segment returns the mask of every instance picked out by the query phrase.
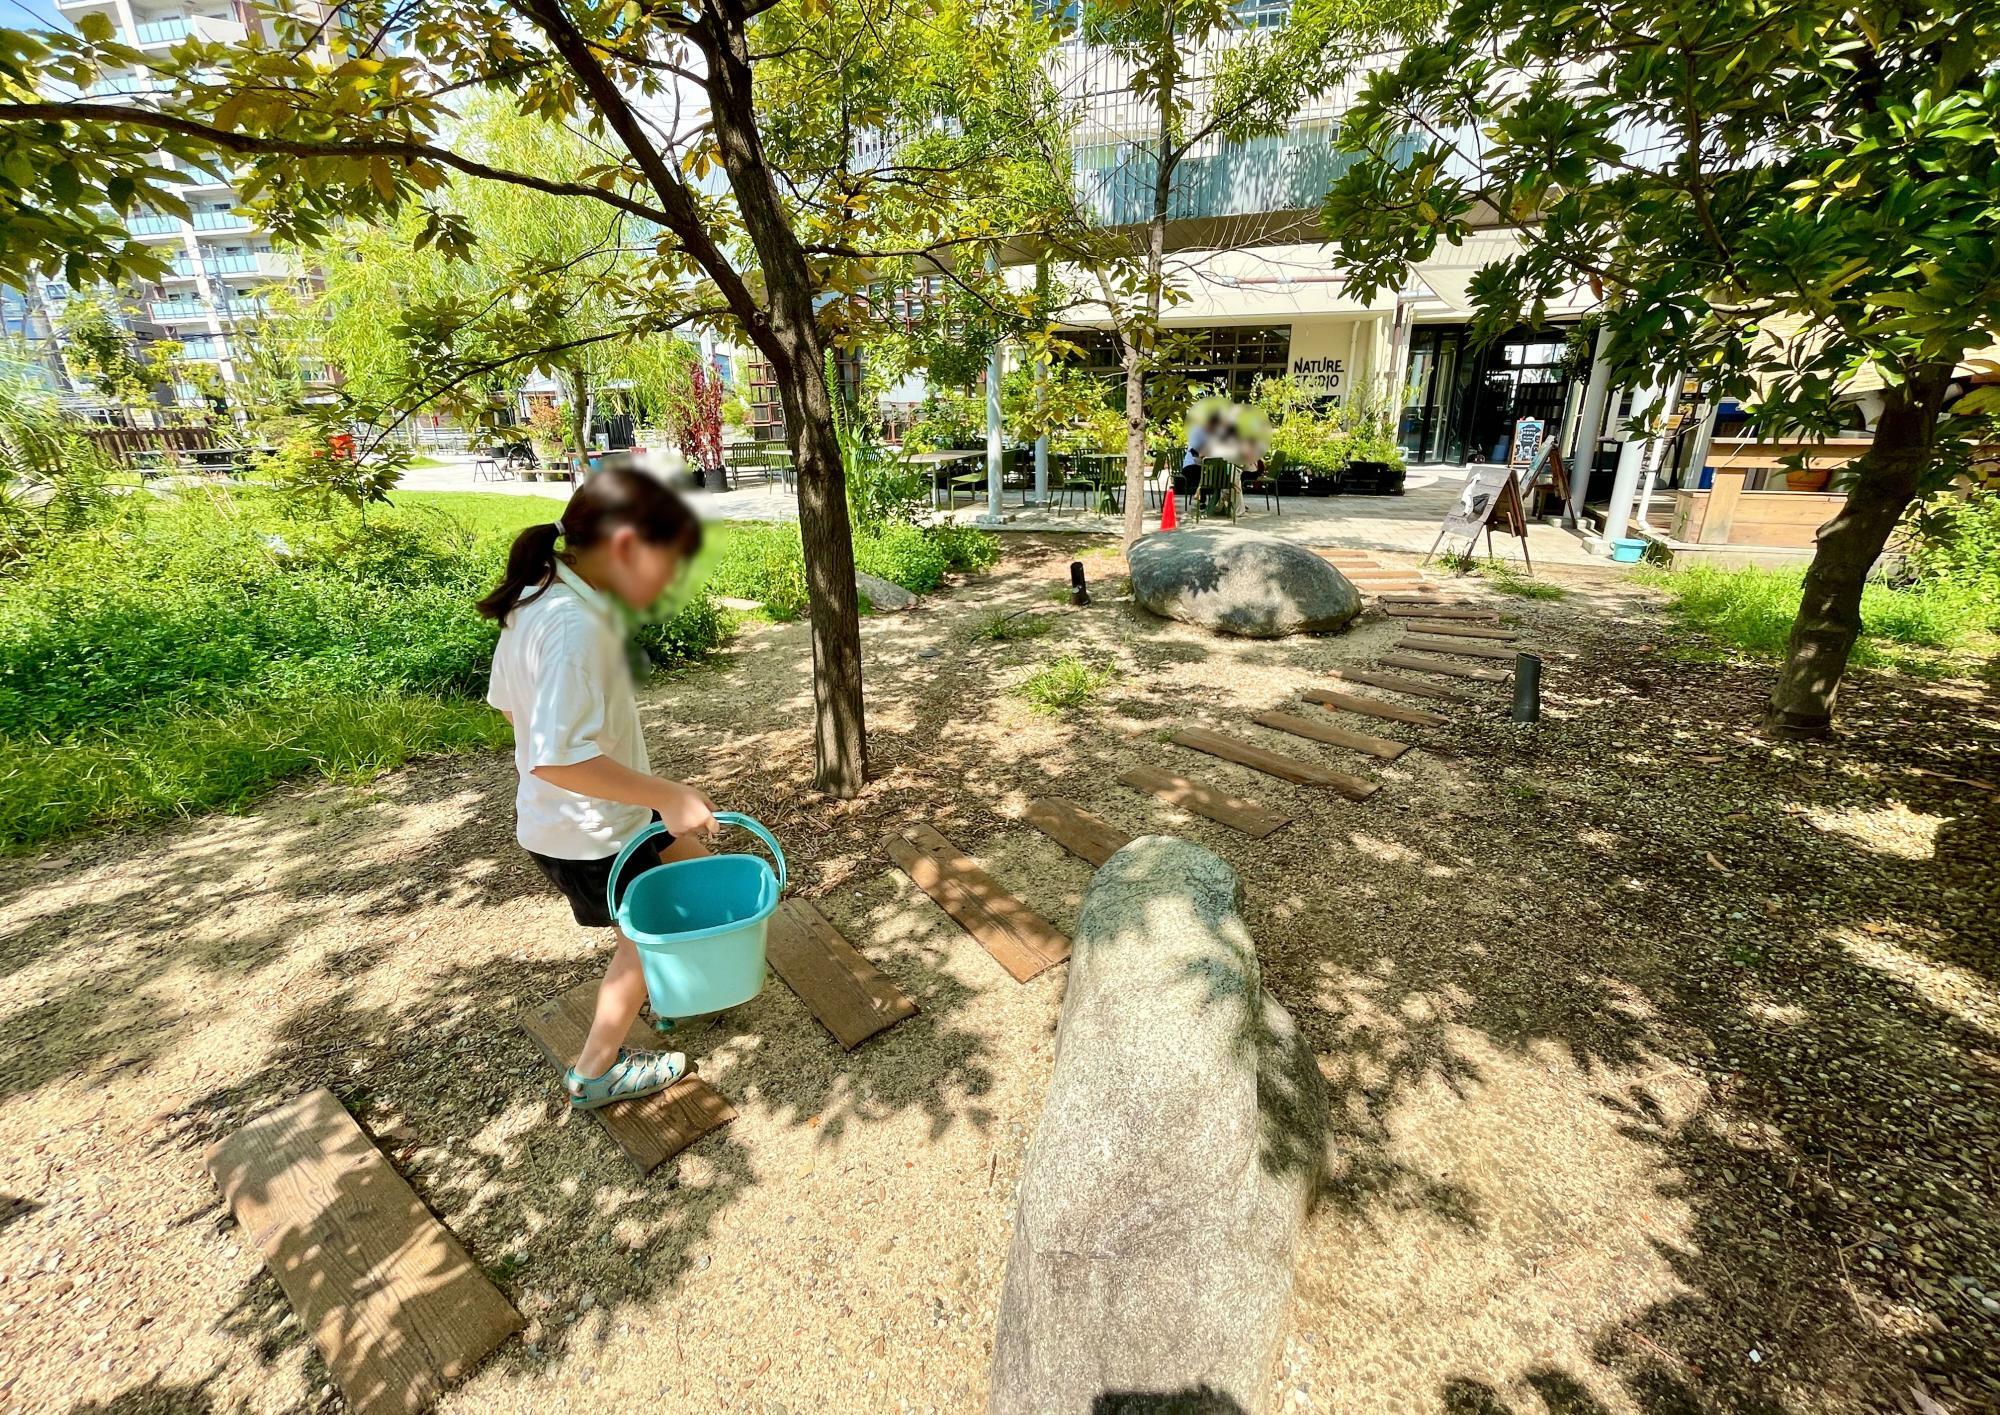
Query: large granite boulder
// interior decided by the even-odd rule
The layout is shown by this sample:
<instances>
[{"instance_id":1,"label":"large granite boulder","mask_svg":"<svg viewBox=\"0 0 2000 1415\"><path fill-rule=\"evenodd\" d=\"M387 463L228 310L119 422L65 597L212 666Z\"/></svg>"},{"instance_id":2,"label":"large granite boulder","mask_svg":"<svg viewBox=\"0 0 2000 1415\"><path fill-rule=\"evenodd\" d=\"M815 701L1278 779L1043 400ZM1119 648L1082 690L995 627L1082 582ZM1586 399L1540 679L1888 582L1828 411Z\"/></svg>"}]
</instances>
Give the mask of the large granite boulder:
<instances>
[{"instance_id":1,"label":"large granite boulder","mask_svg":"<svg viewBox=\"0 0 2000 1415\"><path fill-rule=\"evenodd\" d=\"M1363 608L1360 593L1335 567L1305 547L1271 535L1221 527L1153 533L1138 540L1128 553L1133 599L1153 613L1230 634L1262 638L1342 629Z\"/></svg>"},{"instance_id":2,"label":"large granite boulder","mask_svg":"<svg viewBox=\"0 0 2000 1415\"><path fill-rule=\"evenodd\" d=\"M1254 946L1238 913L1239 885L1230 867L1204 848L1153 835L1130 842L1103 864L1088 890L1073 943L1050 1090L1026 1158L997 1327L988 1409L996 1415L1130 1410L1265 1411L1292 1279L1296 1235L1325 1166L1324 1089L1314 1061L1285 1011L1262 990Z\"/></svg>"}]
</instances>

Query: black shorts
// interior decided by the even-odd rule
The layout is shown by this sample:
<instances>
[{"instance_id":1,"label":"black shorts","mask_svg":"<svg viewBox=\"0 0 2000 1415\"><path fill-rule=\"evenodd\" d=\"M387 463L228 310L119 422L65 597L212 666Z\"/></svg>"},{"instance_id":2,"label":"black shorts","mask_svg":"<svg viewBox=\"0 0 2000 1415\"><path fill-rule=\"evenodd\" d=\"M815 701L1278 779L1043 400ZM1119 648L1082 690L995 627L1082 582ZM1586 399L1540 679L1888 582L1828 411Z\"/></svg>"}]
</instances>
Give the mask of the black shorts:
<instances>
[{"instance_id":1,"label":"black shorts","mask_svg":"<svg viewBox=\"0 0 2000 1415\"><path fill-rule=\"evenodd\" d=\"M544 875L568 900L576 922L585 927L612 927L616 922L607 910L606 887L616 855L583 860L557 858L527 851ZM675 839L669 831L650 838L632 854L620 876L619 889L620 897L638 875L660 863L660 852ZM657 823L661 818L656 811L652 818Z\"/></svg>"}]
</instances>

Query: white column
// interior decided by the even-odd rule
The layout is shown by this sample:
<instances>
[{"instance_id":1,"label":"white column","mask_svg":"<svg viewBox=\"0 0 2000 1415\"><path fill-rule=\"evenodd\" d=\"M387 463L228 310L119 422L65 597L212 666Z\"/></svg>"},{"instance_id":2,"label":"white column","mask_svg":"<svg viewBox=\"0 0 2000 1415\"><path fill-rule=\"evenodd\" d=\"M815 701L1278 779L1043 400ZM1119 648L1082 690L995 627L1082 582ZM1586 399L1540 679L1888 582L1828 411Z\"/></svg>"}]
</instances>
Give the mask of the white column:
<instances>
[{"instance_id":1,"label":"white column","mask_svg":"<svg viewBox=\"0 0 2000 1415\"><path fill-rule=\"evenodd\" d=\"M1608 554L1612 542L1627 536L1639 481L1646 462L1649 438L1629 435L1622 444L1616 475L1601 540L1594 548ZM1663 374L1649 386L1635 393L1628 429L1634 424L1643 422L1664 396L1663 382L1667 376Z\"/></svg>"},{"instance_id":2,"label":"white column","mask_svg":"<svg viewBox=\"0 0 2000 1415\"><path fill-rule=\"evenodd\" d=\"M1570 488L1564 524L1573 529L1579 524L1597 444L1603 425L1609 387L1610 367L1604 356L1610 339L1608 330L1601 325L1597 333L1594 354L1580 412L1571 431L1568 461Z\"/></svg>"},{"instance_id":3,"label":"white column","mask_svg":"<svg viewBox=\"0 0 2000 1415\"><path fill-rule=\"evenodd\" d=\"M1649 527L1650 505L1666 450L1668 437L1664 422L1678 410L1682 379L1676 376L1669 380L1665 402L1661 410L1662 424L1647 441L1641 488L1638 499L1637 520L1642 529Z\"/></svg>"},{"instance_id":4,"label":"white column","mask_svg":"<svg viewBox=\"0 0 2000 1415\"><path fill-rule=\"evenodd\" d=\"M1049 449L1048 438L1045 432L1037 437L1034 446L1034 494L1037 507L1046 507L1048 503L1048 461ZM1045 309L1049 274L1047 258L1043 256L1037 262L1036 276L1038 300ZM1042 398L1049 372L1049 362L1045 352L1037 361L1038 396ZM1044 410L1038 410L1038 422Z\"/></svg>"},{"instance_id":5,"label":"white column","mask_svg":"<svg viewBox=\"0 0 2000 1415\"><path fill-rule=\"evenodd\" d=\"M988 506L986 520L997 523L1001 517L1002 418L1000 388L1003 368L1002 345L997 339L991 349L988 362L986 409ZM990 273L997 272L997 251L988 251L988 268Z\"/></svg>"}]
</instances>

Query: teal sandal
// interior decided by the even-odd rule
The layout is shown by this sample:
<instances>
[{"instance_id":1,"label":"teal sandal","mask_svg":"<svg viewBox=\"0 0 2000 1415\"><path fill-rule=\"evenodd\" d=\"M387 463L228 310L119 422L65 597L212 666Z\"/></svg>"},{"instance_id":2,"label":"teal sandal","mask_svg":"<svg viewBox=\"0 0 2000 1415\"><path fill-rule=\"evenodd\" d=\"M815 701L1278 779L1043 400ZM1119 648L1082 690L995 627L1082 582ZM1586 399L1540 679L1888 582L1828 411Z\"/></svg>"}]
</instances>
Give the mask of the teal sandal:
<instances>
[{"instance_id":1,"label":"teal sandal","mask_svg":"<svg viewBox=\"0 0 2000 1415\"><path fill-rule=\"evenodd\" d=\"M572 1067L565 1074L565 1085L573 1110L590 1110L656 1093L673 1085L686 1074L686 1059L683 1053L621 1049L615 1061L600 1077L583 1077Z\"/></svg>"}]
</instances>

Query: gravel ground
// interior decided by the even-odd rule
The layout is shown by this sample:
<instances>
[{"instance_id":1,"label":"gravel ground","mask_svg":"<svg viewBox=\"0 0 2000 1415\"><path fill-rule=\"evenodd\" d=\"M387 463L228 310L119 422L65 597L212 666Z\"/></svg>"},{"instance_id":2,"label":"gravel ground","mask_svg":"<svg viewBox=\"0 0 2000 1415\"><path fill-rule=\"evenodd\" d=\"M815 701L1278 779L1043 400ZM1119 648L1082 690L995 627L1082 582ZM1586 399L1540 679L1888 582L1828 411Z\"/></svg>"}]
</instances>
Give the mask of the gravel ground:
<instances>
[{"instance_id":1,"label":"gravel ground","mask_svg":"<svg viewBox=\"0 0 2000 1415\"><path fill-rule=\"evenodd\" d=\"M512 843L505 758L421 764L361 788L318 786L227 815L12 862L0 887L0 1404L31 1411L298 1411L339 1407L320 1362L200 1170L201 1147L278 1098L329 1084L530 1320L528 1329L444 1400L444 1410L978 1411L1016 1177L1049 1069L1062 970L1019 986L882 860L883 832L928 818L1061 928L1073 925L1088 869L1013 818L1032 793L1064 793L1131 831L1170 829L1211 846L1238 868L1268 981L1314 1045L1334 1097L1325 1194L1309 1226L1277 1401L1315 1411L1975 1411L2000 1409L2000 962L1994 874L2000 703L1990 685L1857 674L1836 745L1774 746L1752 732L1766 675L1754 666L1686 659L1654 600L1607 569L1556 570L1564 601L1494 600L1548 656L1543 723L1507 724L1499 689L1472 684L1454 722L1395 763L1371 764L1245 723L1397 637L1379 618L1329 640L1229 644L1147 618L1117 596L1115 556L1086 555L1100 601L1082 612L1048 603L1070 550L1018 536L997 573L865 628L876 782L854 803L812 793L805 629L754 625L722 659L646 695L656 765L767 821L786 843L797 885L920 1003L919 1016L845 1056L782 985L680 1041L741 1116L641 1184L593 1125L569 1122L514 1010L596 973L604 941L577 931ZM1381 778L1386 789L1358 805L1164 745L1166 730L1193 721ZM1119 768L1154 760L1292 812L1294 824L1258 843L1116 785ZM1041 717L1006 689L1065 650L1120 670L1095 706ZM1048 637L992 644L968 632L988 613L1034 606L1057 621Z\"/></svg>"}]
</instances>

